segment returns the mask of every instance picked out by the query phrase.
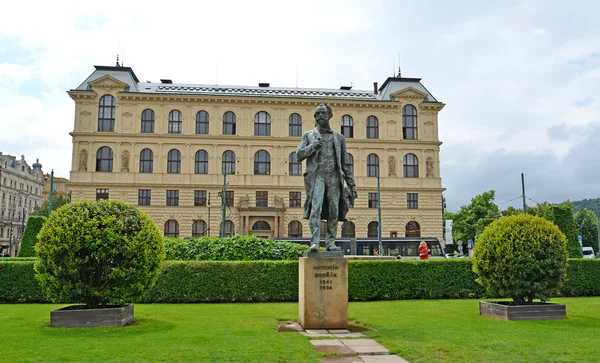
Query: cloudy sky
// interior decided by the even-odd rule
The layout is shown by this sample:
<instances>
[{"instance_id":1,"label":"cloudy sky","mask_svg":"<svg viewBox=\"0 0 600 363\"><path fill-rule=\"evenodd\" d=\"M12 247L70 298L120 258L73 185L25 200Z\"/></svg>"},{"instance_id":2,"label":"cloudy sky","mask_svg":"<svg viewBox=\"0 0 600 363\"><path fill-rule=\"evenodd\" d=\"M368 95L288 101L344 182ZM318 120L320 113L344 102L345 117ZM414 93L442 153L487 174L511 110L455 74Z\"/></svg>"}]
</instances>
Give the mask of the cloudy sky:
<instances>
[{"instance_id":1,"label":"cloudy sky","mask_svg":"<svg viewBox=\"0 0 600 363\"><path fill-rule=\"evenodd\" d=\"M556 1L347 1L195 1L142 2L106 0L99 2L14 2L4 6L0 28L0 151L16 155L24 154L31 165L39 157L45 172L54 169L57 176L69 177L74 106L66 91L76 87L94 70L93 65L113 65L118 50L126 66L132 67L141 81L170 78L177 82L232 85L253 85L263 81L279 87L337 88L352 84L354 89L370 90L374 81L381 83L401 64L403 77L419 77L434 96L447 105L440 114L441 170L449 210L454 211L478 194L494 188L500 209L521 205L521 200L508 201L521 195L521 173L525 173L528 204L600 197L600 166L598 162L600 133L600 29L597 25L600 3L592 0L568 3Z\"/></svg>"}]
</instances>

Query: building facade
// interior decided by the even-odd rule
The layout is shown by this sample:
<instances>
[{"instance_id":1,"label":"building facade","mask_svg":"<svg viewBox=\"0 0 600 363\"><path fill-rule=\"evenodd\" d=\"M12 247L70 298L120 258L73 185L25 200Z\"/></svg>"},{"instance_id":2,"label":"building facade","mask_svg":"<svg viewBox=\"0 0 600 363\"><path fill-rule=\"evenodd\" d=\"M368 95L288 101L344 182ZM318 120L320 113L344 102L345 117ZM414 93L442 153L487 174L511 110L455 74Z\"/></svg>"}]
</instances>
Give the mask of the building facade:
<instances>
[{"instance_id":1,"label":"building facade","mask_svg":"<svg viewBox=\"0 0 600 363\"><path fill-rule=\"evenodd\" d=\"M68 186L69 180L65 178L61 177L54 176L54 178L51 177L51 174L43 174L44 186L42 195L44 200L48 200L50 196L51 182L52 184L52 189L55 191L52 193L57 193L67 195L69 194L69 190Z\"/></svg>"},{"instance_id":2,"label":"building facade","mask_svg":"<svg viewBox=\"0 0 600 363\"><path fill-rule=\"evenodd\" d=\"M40 205L43 201L42 195L44 184L42 176L42 165L37 161L30 168L23 155L19 161L15 156L7 155L0 153L0 254L8 254L14 257L18 251L21 239L23 228L27 222L28 217L36 206Z\"/></svg>"},{"instance_id":3,"label":"building facade","mask_svg":"<svg viewBox=\"0 0 600 363\"><path fill-rule=\"evenodd\" d=\"M359 91L346 87L331 89L276 88L262 82L258 87L244 87L177 84L165 79L160 83L140 82L130 67L95 66L95 70L80 86L68 92L75 103L72 167L69 184L73 200L118 199L138 206L149 214L166 236L188 237L208 234L218 237L221 226L221 197L226 199L225 234L252 234L271 238L306 237L310 236L308 222L302 219L305 191L302 173L305 166L295 160L295 152L303 133L314 128L314 108L321 103L328 103L333 109L332 128L346 136L359 196L338 233L340 237L377 237L378 224L377 191L379 175L381 190L382 232L383 237L424 236L442 238L442 184L439 169L438 113L443 107L416 78L390 77L379 88L376 82L372 91ZM226 177L225 196L223 190Z\"/></svg>"}]
</instances>

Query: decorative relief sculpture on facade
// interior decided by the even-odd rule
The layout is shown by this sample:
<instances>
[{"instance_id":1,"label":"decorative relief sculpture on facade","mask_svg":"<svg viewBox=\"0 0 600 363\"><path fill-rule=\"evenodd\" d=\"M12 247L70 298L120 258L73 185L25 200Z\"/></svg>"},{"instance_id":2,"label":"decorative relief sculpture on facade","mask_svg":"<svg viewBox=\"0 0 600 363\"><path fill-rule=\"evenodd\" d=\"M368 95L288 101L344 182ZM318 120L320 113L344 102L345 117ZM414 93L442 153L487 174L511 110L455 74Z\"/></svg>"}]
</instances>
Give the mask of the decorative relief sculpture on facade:
<instances>
[{"instance_id":1,"label":"decorative relief sculpture on facade","mask_svg":"<svg viewBox=\"0 0 600 363\"><path fill-rule=\"evenodd\" d=\"M395 158L394 156L390 156L388 160L389 164L389 176L396 176L396 169L395 171L396 163Z\"/></svg>"},{"instance_id":2,"label":"decorative relief sculpture on facade","mask_svg":"<svg viewBox=\"0 0 600 363\"><path fill-rule=\"evenodd\" d=\"M285 208L285 203L282 197L278 196L275 196L274 199L274 204L276 208Z\"/></svg>"},{"instance_id":3,"label":"decorative relief sculpture on facade","mask_svg":"<svg viewBox=\"0 0 600 363\"><path fill-rule=\"evenodd\" d=\"M79 171L87 171L87 151L84 149L83 148L80 152L79 161Z\"/></svg>"},{"instance_id":4,"label":"decorative relief sculpture on facade","mask_svg":"<svg viewBox=\"0 0 600 363\"><path fill-rule=\"evenodd\" d=\"M241 197L239 200L239 204L238 204L240 209L247 209L249 206L249 202L250 200L248 195L246 193L246 195Z\"/></svg>"},{"instance_id":5,"label":"decorative relief sculpture on facade","mask_svg":"<svg viewBox=\"0 0 600 363\"><path fill-rule=\"evenodd\" d=\"M434 177L433 168L433 160L430 158L429 157L426 161L426 177Z\"/></svg>"},{"instance_id":6,"label":"decorative relief sculpture on facade","mask_svg":"<svg viewBox=\"0 0 600 363\"><path fill-rule=\"evenodd\" d=\"M122 166L121 171L128 172L129 170L129 153L128 151L124 151L122 154Z\"/></svg>"}]
</instances>

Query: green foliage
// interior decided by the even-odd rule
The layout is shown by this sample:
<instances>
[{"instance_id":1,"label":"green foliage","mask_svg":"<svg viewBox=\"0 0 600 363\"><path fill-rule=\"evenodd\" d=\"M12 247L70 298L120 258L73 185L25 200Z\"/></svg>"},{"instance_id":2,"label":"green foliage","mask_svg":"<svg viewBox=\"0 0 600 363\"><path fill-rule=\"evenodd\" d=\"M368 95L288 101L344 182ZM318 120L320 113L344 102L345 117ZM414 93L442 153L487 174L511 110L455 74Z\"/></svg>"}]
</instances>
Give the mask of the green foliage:
<instances>
[{"instance_id":1,"label":"green foliage","mask_svg":"<svg viewBox=\"0 0 600 363\"><path fill-rule=\"evenodd\" d=\"M165 255L163 239L157 227L147 214L132 206L119 201L110 201L102 200L98 202L83 201L67 204L53 212L38 235L39 241L35 248L39 259L35 262L36 277L53 302L83 302L91 309L110 304L120 304L134 302L146 293L156 280L160 271L160 267Z\"/></svg>"},{"instance_id":2,"label":"green foliage","mask_svg":"<svg viewBox=\"0 0 600 363\"><path fill-rule=\"evenodd\" d=\"M18 257L34 257L36 256L34 248L37 242L37 236L47 219L46 217L42 216L30 216L27 221L24 232L20 247L18 254Z\"/></svg>"},{"instance_id":3,"label":"green foliage","mask_svg":"<svg viewBox=\"0 0 600 363\"><path fill-rule=\"evenodd\" d=\"M598 283L600 280L600 259L578 259L569 259L567 271L567 281L561 289L561 295L566 296L600 296L600 284Z\"/></svg>"},{"instance_id":4,"label":"green foliage","mask_svg":"<svg viewBox=\"0 0 600 363\"><path fill-rule=\"evenodd\" d=\"M582 236L582 242L583 246L589 247L593 248L595 252L599 252L598 245L598 223L595 214L591 211L587 209L583 208L575 214L575 223L577 227L578 234Z\"/></svg>"},{"instance_id":5,"label":"green foliage","mask_svg":"<svg viewBox=\"0 0 600 363\"><path fill-rule=\"evenodd\" d=\"M52 193L53 212L63 205L68 204L70 201L69 195L62 193ZM33 212L30 214L33 216L42 216L47 217L49 208L49 198L41 204L34 208Z\"/></svg>"},{"instance_id":6,"label":"green foliage","mask_svg":"<svg viewBox=\"0 0 600 363\"><path fill-rule=\"evenodd\" d=\"M475 241L475 237L483 231L485 227L500 216L499 208L494 202L495 193L494 189L472 198L471 203L467 206L462 206L458 212L451 215L453 218L453 238L455 243L460 240L465 244L469 239Z\"/></svg>"},{"instance_id":7,"label":"green foliage","mask_svg":"<svg viewBox=\"0 0 600 363\"><path fill-rule=\"evenodd\" d=\"M35 272L33 268L34 263L34 259L10 258L12 259L0 259L0 303L40 303L47 302L46 296L35 278Z\"/></svg>"},{"instance_id":8,"label":"green foliage","mask_svg":"<svg viewBox=\"0 0 600 363\"><path fill-rule=\"evenodd\" d=\"M515 216L504 217L489 225L479 238L474 251L473 269L480 277L476 280L484 286L490 295L508 296L512 298L515 303L522 304L526 302L532 303L534 299L539 299L543 302L557 294L565 276L566 266L566 240L564 235L557 226L542 218L529 215L522 214Z\"/></svg>"},{"instance_id":9,"label":"green foliage","mask_svg":"<svg viewBox=\"0 0 600 363\"><path fill-rule=\"evenodd\" d=\"M582 209L587 209L593 211L597 210L596 209L597 203L597 199L593 198L595 199L585 199L577 201L575 201L569 202L572 204L574 213L578 212Z\"/></svg>"},{"instance_id":10,"label":"green foliage","mask_svg":"<svg viewBox=\"0 0 600 363\"><path fill-rule=\"evenodd\" d=\"M210 237L206 237L187 239L169 238L165 238L166 260L190 260L223 261L268 260L297 260L297 258L310 248L308 246L295 243L279 241L274 241L254 236L245 236L238 235L226 238Z\"/></svg>"},{"instance_id":11,"label":"green foliage","mask_svg":"<svg viewBox=\"0 0 600 363\"><path fill-rule=\"evenodd\" d=\"M549 205L544 208L544 218L554 223L565 234L567 241L567 249L568 257L573 258L579 258L583 257L580 245L579 246L577 227L574 218L571 204L567 202L559 205L555 204Z\"/></svg>"},{"instance_id":12,"label":"green foliage","mask_svg":"<svg viewBox=\"0 0 600 363\"><path fill-rule=\"evenodd\" d=\"M521 214L523 213L523 211L522 209L518 209L512 206L510 206L505 210L501 211L501 216L506 217L504 216L509 216Z\"/></svg>"}]
</instances>

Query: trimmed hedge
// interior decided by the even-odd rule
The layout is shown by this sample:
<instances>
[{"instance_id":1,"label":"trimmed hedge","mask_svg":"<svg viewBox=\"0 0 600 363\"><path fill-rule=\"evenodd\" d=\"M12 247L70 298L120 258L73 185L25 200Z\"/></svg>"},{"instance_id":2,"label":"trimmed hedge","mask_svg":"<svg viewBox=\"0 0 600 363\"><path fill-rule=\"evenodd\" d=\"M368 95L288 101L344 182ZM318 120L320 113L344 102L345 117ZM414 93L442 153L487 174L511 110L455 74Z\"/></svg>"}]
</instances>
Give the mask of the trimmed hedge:
<instances>
[{"instance_id":1,"label":"trimmed hedge","mask_svg":"<svg viewBox=\"0 0 600 363\"><path fill-rule=\"evenodd\" d=\"M42 216L32 216L28 218L25 228L23 236L18 254L18 257L36 257L36 253L34 248L37 243L37 236L47 219L46 217Z\"/></svg>"},{"instance_id":2,"label":"trimmed hedge","mask_svg":"<svg viewBox=\"0 0 600 363\"><path fill-rule=\"evenodd\" d=\"M247 302L298 301L298 263L294 261L246 261L226 262L204 261L166 261L155 285L141 301L147 303ZM476 275L472 270L471 258L455 259L432 259L427 261L395 260L379 261L369 260L359 261L349 260L349 300L356 301L407 299L431 299L474 298L487 297L482 286L475 282ZM41 303L48 302L41 288L34 279L33 260L0 259L0 303ZM559 296L600 296L600 259L568 259L567 280Z\"/></svg>"}]
</instances>

